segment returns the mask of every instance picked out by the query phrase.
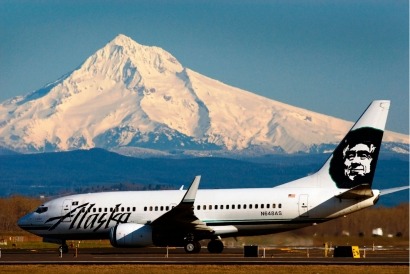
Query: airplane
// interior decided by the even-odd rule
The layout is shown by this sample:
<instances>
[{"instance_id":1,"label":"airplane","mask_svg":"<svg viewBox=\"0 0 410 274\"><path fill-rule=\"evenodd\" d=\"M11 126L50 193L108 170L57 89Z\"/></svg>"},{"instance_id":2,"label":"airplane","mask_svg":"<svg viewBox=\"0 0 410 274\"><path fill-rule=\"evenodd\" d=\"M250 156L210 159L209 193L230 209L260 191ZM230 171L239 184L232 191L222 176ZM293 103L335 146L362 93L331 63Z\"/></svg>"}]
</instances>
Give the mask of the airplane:
<instances>
[{"instance_id":1,"label":"airplane","mask_svg":"<svg viewBox=\"0 0 410 274\"><path fill-rule=\"evenodd\" d=\"M68 252L67 240L109 239L113 247L133 247L162 246L183 247L187 253L198 253L201 249L200 240L209 240L207 248L210 253L220 253L225 249L221 238L230 237L273 234L321 223L349 214L376 204L380 196L410 188L406 186L379 191L371 188L390 104L389 100L377 100L372 102L320 169L315 173L294 181L270 188L214 189L198 189L201 177L197 175L187 190L129 191L107 192L71 195L54 199L44 203L34 211L18 219L19 227L43 238L43 242L59 243L61 252Z\"/></svg>"}]
</instances>

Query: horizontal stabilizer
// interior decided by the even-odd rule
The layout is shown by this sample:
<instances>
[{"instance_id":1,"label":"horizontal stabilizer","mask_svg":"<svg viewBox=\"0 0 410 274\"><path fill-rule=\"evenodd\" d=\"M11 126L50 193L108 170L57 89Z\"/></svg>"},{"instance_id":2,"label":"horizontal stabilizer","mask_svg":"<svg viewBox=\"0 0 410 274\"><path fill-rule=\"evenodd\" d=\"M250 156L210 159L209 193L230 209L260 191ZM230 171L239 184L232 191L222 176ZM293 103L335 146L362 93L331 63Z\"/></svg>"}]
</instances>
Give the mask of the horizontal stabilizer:
<instances>
[{"instance_id":1,"label":"horizontal stabilizer","mask_svg":"<svg viewBox=\"0 0 410 274\"><path fill-rule=\"evenodd\" d=\"M374 196L372 189L371 189L370 185L366 184L362 184L357 186L356 186L338 195L336 195L337 198L344 199L363 199L370 198Z\"/></svg>"},{"instance_id":2,"label":"horizontal stabilizer","mask_svg":"<svg viewBox=\"0 0 410 274\"><path fill-rule=\"evenodd\" d=\"M392 188L388 189L380 190L380 195L385 195L400 191L407 189L409 189L410 187L410 186L403 186L401 187Z\"/></svg>"}]
</instances>

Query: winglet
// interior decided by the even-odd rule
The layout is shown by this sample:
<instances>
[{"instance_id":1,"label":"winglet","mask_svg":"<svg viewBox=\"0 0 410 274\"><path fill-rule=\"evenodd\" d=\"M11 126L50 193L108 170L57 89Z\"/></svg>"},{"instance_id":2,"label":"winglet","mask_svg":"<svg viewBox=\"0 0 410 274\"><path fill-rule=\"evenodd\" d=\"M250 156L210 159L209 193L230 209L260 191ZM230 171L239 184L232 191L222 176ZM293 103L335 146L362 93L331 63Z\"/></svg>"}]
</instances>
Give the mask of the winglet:
<instances>
[{"instance_id":1,"label":"winglet","mask_svg":"<svg viewBox=\"0 0 410 274\"><path fill-rule=\"evenodd\" d=\"M195 200L197 191L198 190L201 177L200 175L199 175L195 177L195 178L188 189L184 197L181 202L182 203L191 203L193 204Z\"/></svg>"}]
</instances>

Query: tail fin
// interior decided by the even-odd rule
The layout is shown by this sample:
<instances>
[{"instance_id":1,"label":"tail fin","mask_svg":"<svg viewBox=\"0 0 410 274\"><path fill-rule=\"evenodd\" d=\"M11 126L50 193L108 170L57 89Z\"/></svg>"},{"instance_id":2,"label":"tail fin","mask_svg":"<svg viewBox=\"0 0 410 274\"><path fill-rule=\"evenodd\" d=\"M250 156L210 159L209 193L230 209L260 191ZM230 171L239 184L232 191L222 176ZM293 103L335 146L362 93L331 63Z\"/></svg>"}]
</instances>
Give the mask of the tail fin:
<instances>
[{"instance_id":1,"label":"tail fin","mask_svg":"<svg viewBox=\"0 0 410 274\"><path fill-rule=\"evenodd\" d=\"M336 186L343 189L359 189L363 187L370 189L372 184L381 144L384 130L390 105L390 101L386 100L378 100L372 102L335 150L325 164L316 174L321 185Z\"/></svg>"}]
</instances>

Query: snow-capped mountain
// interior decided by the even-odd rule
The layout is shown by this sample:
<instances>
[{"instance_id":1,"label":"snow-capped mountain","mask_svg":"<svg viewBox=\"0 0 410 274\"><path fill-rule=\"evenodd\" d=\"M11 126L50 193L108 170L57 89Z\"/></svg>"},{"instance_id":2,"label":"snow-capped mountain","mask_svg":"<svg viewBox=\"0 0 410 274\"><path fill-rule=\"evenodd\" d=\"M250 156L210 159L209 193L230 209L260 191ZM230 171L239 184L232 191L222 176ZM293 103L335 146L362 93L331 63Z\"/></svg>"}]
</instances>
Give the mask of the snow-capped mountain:
<instances>
[{"instance_id":1,"label":"snow-capped mountain","mask_svg":"<svg viewBox=\"0 0 410 274\"><path fill-rule=\"evenodd\" d=\"M3 102L0 106L0 146L22 152L61 151L98 147L107 149L142 148L165 150L179 149L194 150L218 150L241 151L254 149L292 153L301 151L324 150L327 144L338 143L353 123L292 106L259 96L247 91L227 85L186 68L171 54L160 48L140 45L125 35L119 35L114 39L87 59L80 67L56 81L32 93ZM408 136L389 132L385 136L385 142L395 143L389 149L408 153Z\"/></svg>"}]
</instances>

